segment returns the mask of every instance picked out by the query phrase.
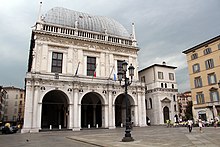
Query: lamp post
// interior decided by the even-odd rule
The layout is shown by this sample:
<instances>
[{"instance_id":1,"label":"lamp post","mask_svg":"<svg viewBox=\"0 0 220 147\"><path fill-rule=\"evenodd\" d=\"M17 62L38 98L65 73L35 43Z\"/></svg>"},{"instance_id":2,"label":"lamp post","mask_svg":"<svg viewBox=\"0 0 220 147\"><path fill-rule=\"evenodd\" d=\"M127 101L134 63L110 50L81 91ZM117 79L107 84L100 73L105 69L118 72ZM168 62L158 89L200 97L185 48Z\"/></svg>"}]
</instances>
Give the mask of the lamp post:
<instances>
[{"instance_id":1,"label":"lamp post","mask_svg":"<svg viewBox=\"0 0 220 147\"><path fill-rule=\"evenodd\" d=\"M127 67L128 63L124 60L122 63L122 71L120 71L117 73L118 77L119 82L120 80L120 85L125 88L125 94L126 110L126 124L125 135L122 140L124 142L130 142L135 140L131 137L131 131L130 124L131 122L129 121L128 110L128 99L127 88L130 84L131 86L133 75L134 77L134 69L135 69L132 65L132 64L130 65L128 69L129 71L130 81L126 74L127 72ZM121 85L122 80L124 80L124 85Z\"/></svg>"}]
</instances>

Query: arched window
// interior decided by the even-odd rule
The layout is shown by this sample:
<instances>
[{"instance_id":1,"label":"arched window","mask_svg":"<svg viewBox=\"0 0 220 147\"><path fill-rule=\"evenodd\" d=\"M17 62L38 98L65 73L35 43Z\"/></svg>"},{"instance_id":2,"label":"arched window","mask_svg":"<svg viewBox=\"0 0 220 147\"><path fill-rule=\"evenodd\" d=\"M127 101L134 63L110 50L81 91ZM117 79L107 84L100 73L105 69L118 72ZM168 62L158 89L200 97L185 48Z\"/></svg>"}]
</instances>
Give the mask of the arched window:
<instances>
[{"instance_id":1,"label":"arched window","mask_svg":"<svg viewBox=\"0 0 220 147\"><path fill-rule=\"evenodd\" d=\"M167 88L167 83L165 83L165 88Z\"/></svg>"},{"instance_id":2,"label":"arched window","mask_svg":"<svg viewBox=\"0 0 220 147\"><path fill-rule=\"evenodd\" d=\"M173 96L173 101L175 102L176 101L175 96L174 94Z\"/></svg>"},{"instance_id":3,"label":"arched window","mask_svg":"<svg viewBox=\"0 0 220 147\"><path fill-rule=\"evenodd\" d=\"M174 89L174 84L172 84L172 89Z\"/></svg>"},{"instance_id":4,"label":"arched window","mask_svg":"<svg viewBox=\"0 0 220 147\"><path fill-rule=\"evenodd\" d=\"M163 83L161 83L161 88L163 88Z\"/></svg>"},{"instance_id":5,"label":"arched window","mask_svg":"<svg viewBox=\"0 0 220 147\"><path fill-rule=\"evenodd\" d=\"M147 111L147 100L145 98L145 107Z\"/></svg>"},{"instance_id":6,"label":"arched window","mask_svg":"<svg viewBox=\"0 0 220 147\"><path fill-rule=\"evenodd\" d=\"M149 98L150 104L150 109L152 109L152 100L153 99Z\"/></svg>"}]
</instances>

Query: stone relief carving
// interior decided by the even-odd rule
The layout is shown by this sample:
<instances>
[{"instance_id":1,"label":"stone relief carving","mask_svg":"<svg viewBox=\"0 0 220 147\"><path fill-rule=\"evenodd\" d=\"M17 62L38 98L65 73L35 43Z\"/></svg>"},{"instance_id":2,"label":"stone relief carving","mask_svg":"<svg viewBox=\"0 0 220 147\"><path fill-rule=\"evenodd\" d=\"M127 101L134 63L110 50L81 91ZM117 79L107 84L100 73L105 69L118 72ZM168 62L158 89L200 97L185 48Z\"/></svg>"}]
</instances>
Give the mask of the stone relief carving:
<instances>
[{"instance_id":1,"label":"stone relief carving","mask_svg":"<svg viewBox=\"0 0 220 147\"><path fill-rule=\"evenodd\" d=\"M84 42L87 41L87 42L89 41L84 38L82 39L84 40L80 40L80 38L72 38L74 37L68 38L63 38L61 35L60 37L58 36L46 35L42 34L37 37L39 37L38 39L42 41L53 42L53 43L57 43L65 45L75 45L85 47L90 49L90 48L94 50L95 49L100 49L98 50L117 52L129 54L137 54L138 49L130 46L126 46L125 48L122 46L118 47L116 44L108 42L105 43L104 44L102 40L103 45L98 45L90 41L90 44ZM94 40L97 42L97 41L99 42L98 40Z\"/></svg>"}]
</instances>

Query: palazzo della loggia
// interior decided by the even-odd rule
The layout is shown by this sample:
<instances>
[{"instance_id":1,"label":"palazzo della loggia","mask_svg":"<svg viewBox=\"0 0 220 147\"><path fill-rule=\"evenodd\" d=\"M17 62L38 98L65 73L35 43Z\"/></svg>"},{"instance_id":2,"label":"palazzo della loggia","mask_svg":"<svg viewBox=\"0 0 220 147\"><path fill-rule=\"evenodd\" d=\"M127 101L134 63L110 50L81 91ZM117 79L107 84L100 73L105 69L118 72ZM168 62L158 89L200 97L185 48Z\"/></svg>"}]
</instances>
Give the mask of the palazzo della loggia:
<instances>
[{"instance_id":1,"label":"palazzo della loggia","mask_svg":"<svg viewBox=\"0 0 220 147\"><path fill-rule=\"evenodd\" d=\"M116 127L120 127L125 125L125 102L124 89L117 79L117 73L122 67L122 62L125 60L129 65L131 64L135 67L135 71L132 84L128 88L128 113L129 117L135 126L146 126L145 91L145 87L144 83L140 83L138 79L138 69L137 54L139 50L135 35L135 28L134 24L131 25L130 34L125 27L115 20L104 16L96 16L59 7L54 7L38 19L35 26L32 31L28 64L28 69L25 80L26 84L26 96L24 122L22 132L38 132L44 129L66 129L76 131L85 128L105 128L112 129Z\"/></svg>"}]
</instances>

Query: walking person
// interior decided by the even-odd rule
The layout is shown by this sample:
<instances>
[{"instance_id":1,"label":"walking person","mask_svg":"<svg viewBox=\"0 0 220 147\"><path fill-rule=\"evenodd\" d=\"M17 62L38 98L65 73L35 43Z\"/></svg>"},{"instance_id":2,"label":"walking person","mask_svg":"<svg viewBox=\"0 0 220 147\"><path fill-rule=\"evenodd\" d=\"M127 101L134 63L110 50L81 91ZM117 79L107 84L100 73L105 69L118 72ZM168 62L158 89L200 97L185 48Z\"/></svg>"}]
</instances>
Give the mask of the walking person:
<instances>
[{"instance_id":1,"label":"walking person","mask_svg":"<svg viewBox=\"0 0 220 147\"><path fill-rule=\"evenodd\" d=\"M198 121L200 132L202 132L203 123L201 117L199 117Z\"/></svg>"},{"instance_id":2,"label":"walking person","mask_svg":"<svg viewBox=\"0 0 220 147\"><path fill-rule=\"evenodd\" d=\"M193 121L192 120L188 120L188 127L190 134L192 130Z\"/></svg>"}]
</instances>

